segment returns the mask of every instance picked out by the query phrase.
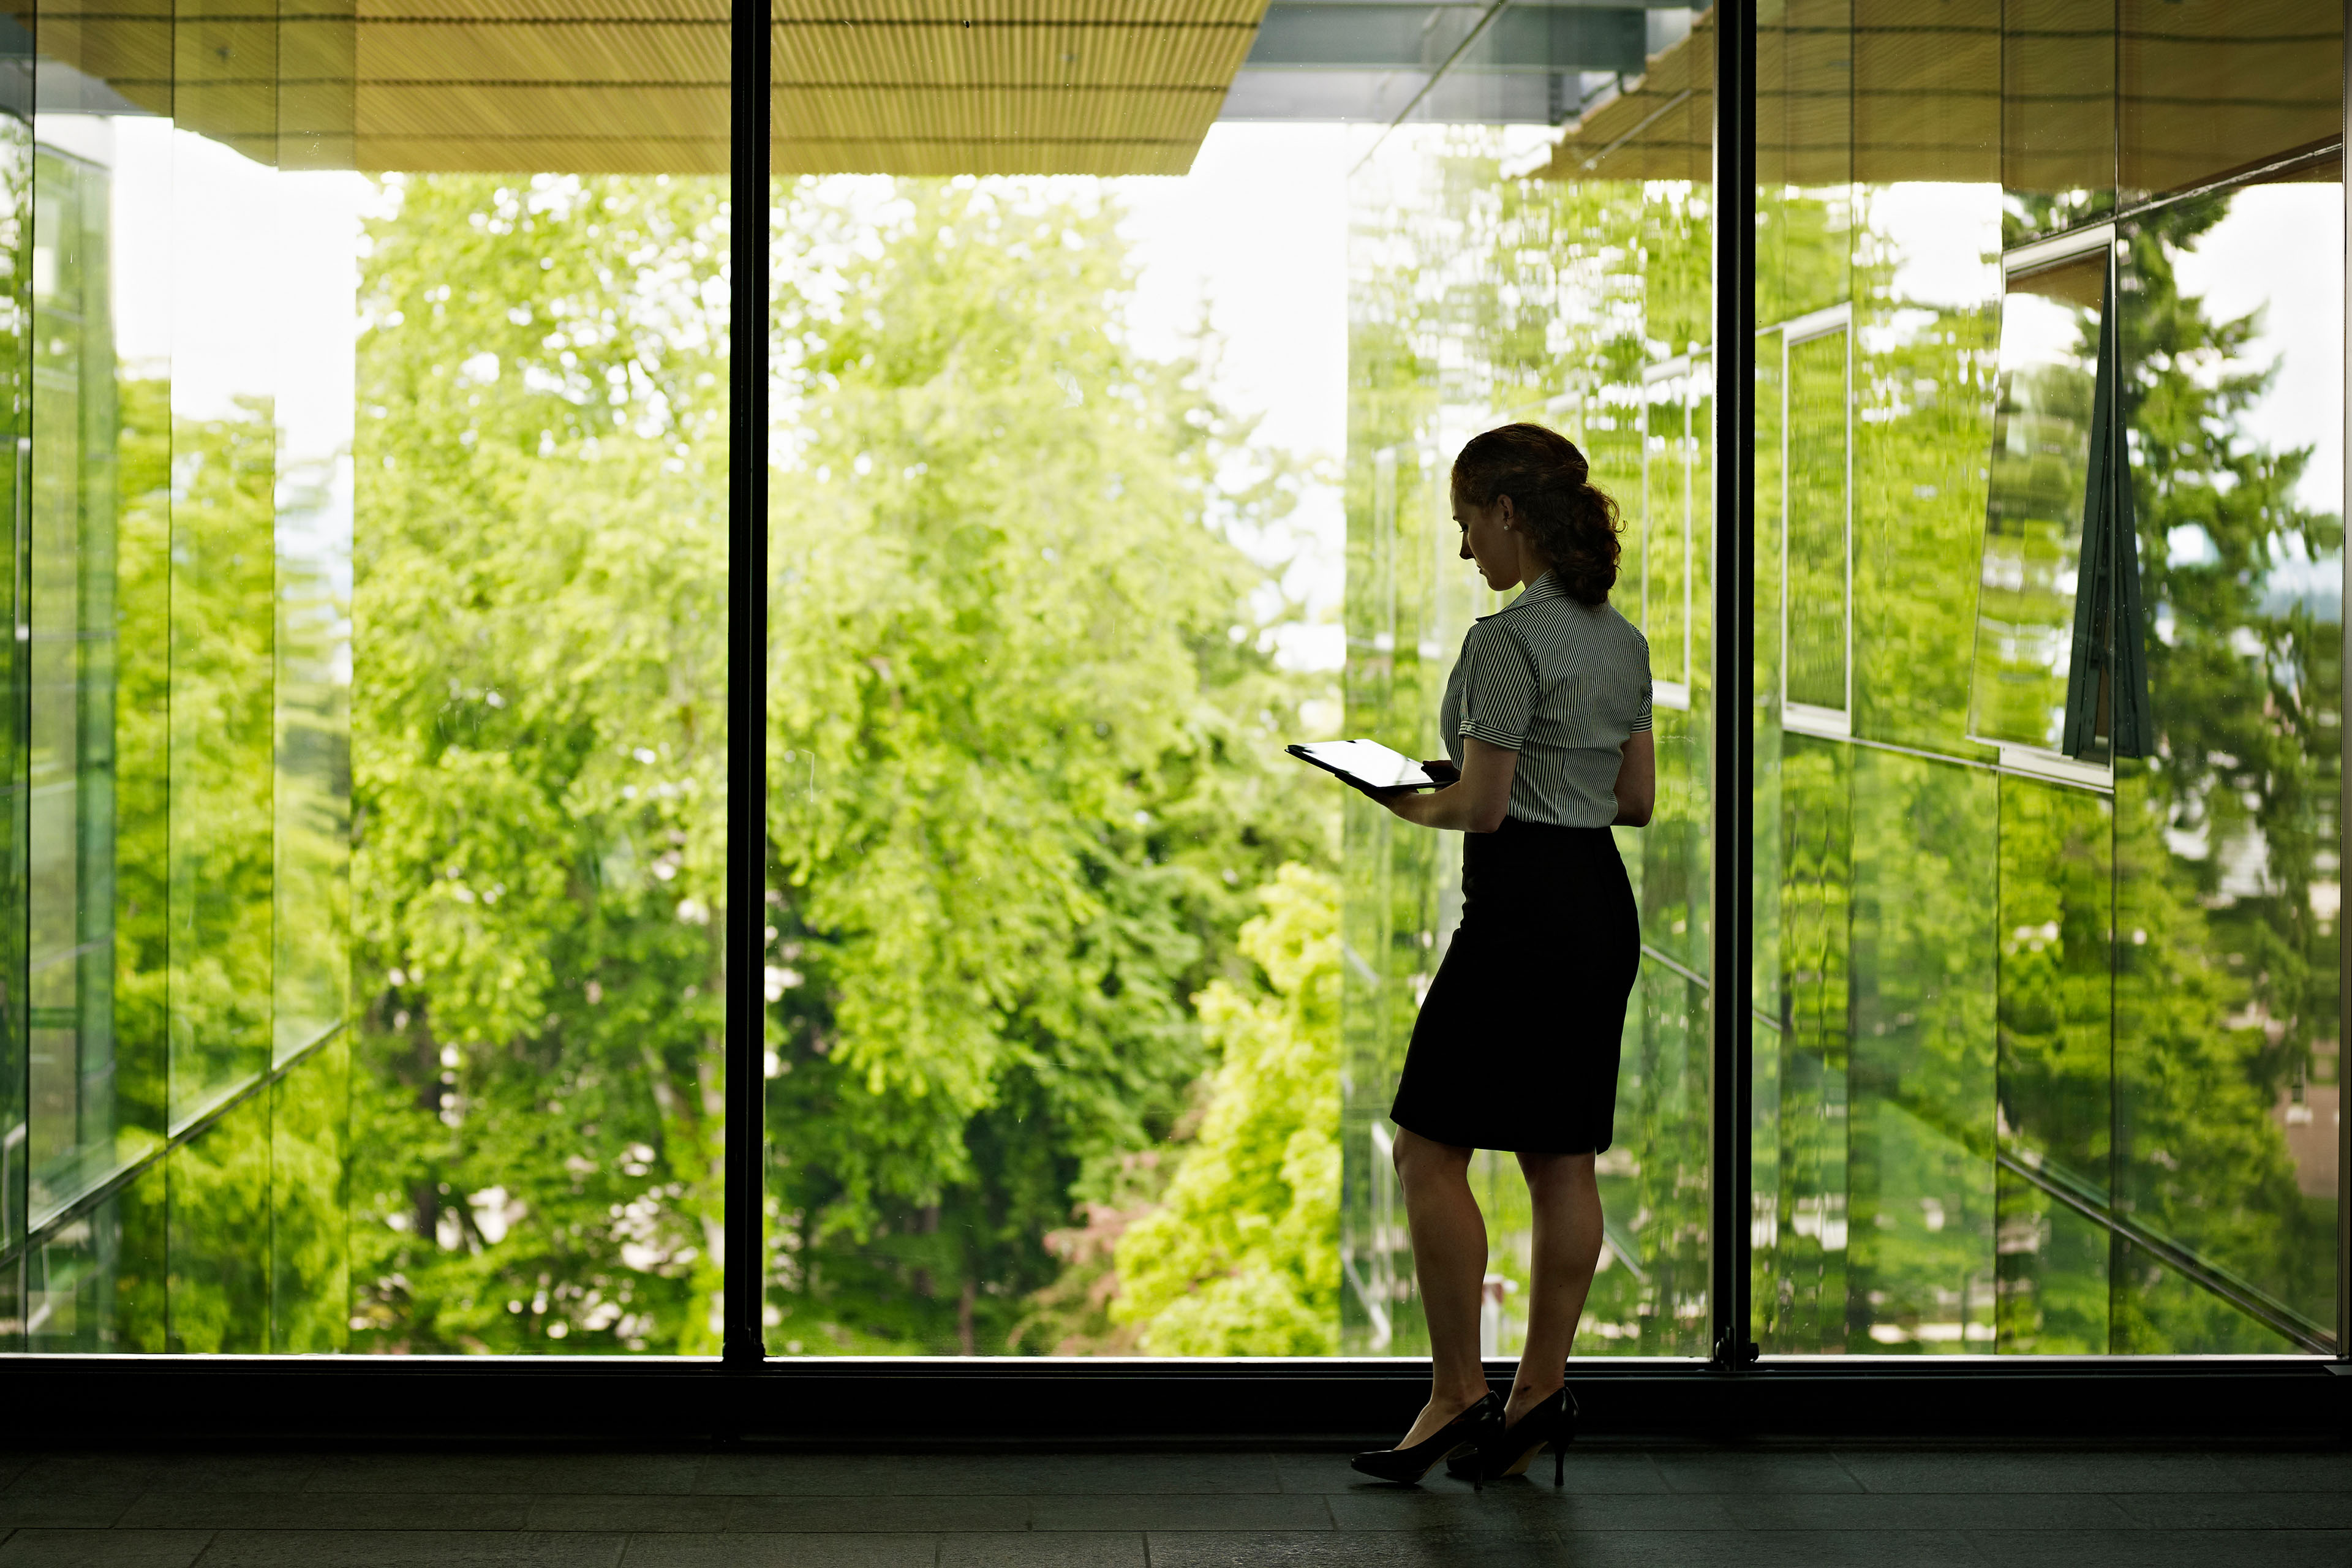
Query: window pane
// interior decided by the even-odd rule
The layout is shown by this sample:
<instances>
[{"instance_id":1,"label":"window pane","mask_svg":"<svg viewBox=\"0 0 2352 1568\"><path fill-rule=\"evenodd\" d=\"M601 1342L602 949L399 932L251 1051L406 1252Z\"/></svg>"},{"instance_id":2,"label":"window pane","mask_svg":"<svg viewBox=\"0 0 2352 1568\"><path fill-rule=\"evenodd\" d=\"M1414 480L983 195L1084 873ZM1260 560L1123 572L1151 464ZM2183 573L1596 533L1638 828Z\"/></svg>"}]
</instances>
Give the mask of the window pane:
<instances>
[{"instance_id":1,"label":"window pane","mask_svg":"<svg viewBox=\"0 0 2352 1568\"><path fill-rule=\"evenodd\" d=\"M605 36L584 16L447 21L326 5L287 18L204 4L139 17L52 5L36 18L37 103L0 104L19 326L0 348L15 418L24 721L9 731L20 860L14 979L35 1004L1 1065L36 1092L7 1103L13 1331L36 1348L265 1352L715 1351L719 1264L726 640L726 16L723 7Z\"/></svg>"},{"instance_id":2,"label":"window pane","mask_svg":"<svg viewBox=\"0 0 2352 1568\"><path fill-rule=\"evenodd\" d=\"M1855 1352L1985 1352L1996 1347L1995 1078L1997 863L1982 847L1994 842L1999 820L1996 779L1989 771L1886 751L1854 748L1853 767L1850 1079L1847 1349Z\"/></svg>"},{"instance_id":3,"label":"window pane","mask_svg":"<svg viewBox=\"0 0 2352 1568\"><path fill-rule=\"evenodd\" d=\"M2120 179L2127 201L2189 188L2292 154L2317 150L2343 136L2343 10L2326 0L2259 0L2225 5L2184 6L2168 0L2122 0L2118 7Z\"/></svg>"},{"instance_id":4,"label":"window pane","mask_svg":"<svg viewBox=\"0 0 2352 1568\"><path fill-rule=\"evenodd\" d=\"M2005 243L2074 226L2114 207L2116 184L2116 0L2002 0L2001 153Z\"/></svg>"},{"instance_id":5,"label":"window pane","mask_svg":"<svg viewBox=\"0 0 2352 1568\"><path fill-rule=\"evenodd\" d=\"M2227 1274L2274 1324L2323 1339L2334 1326L2339 1042L2337 883L2341 600L2341 184L2263 184L2165 208L2132 226L2119 326L2151 637L2147 642L2159 742L2147 761L2118 766L2117 1185L2137 1225ZM2245 1342L2200 1300L2132 1271L2147 1286L2116 1318L2136 1350L2222 1351Z\"/></svg>"},{"instance_id":6,"label":"window pane","mask_svg":"<svg viewBox=\"0 0 2352 1568\"><path fill-rule=\"evenodd\" d=\"M2099 318L2106 298L2108 260L2101 248L2085 257L2011 277L2003 302L2000 354L1971 693L1970 735L1985 740L2056 750L2063 726L2098 373Z\"/></svg>"},{"instance_id":7,"label":"window pane","mask_svg":"<svg viewBox=\"0 0 2352 1568\"><path fill-rule=\"evenodd\" d=\"M1791 343L1788 349L1788 593L1786 616L1789 701L1843 711L1849 707L1848 650L1850 643L1849 333L1844 330Z\"/></svg>"},{"instance_id":8,"label":"window pane","mask_svg":"<svg viewBox=\"0 0 2352 1568\"><path fill-rule=\"evenodd\" d=\"M1774 867L1754 944L1784 988L1757 1039L1756 1283L1767 1350L2123 1353L2326 1350L2333 1342L2336 1194L2342 312L2337 17L2305 8L2000 3L1912 7L1856 3L1850 35L1803 43L1853 62L1850 300L1814 287L1835 268L1799 244L1787 181L1802 138L1783 123L1758 198L1783 237L1759 258L1758 308L1852 310L1852 737L1796 737L1759 723L1756 865ZM1797 344L1788 353L1789 604L1824 548L1800 546ZM2093 493L2101 400L2113 402L2127 474ZM2125 726L2134 660L2147 663L2155 736ZM1842 1309L1822 1226L1843 1205ZM1788 697L1799 700L1801 626L1791 614ZM2175 201L2165 191L2234 175L2240 184ZM1759 622L1783 602L1768 573L1759 578ZM2298 27L2310 36L2303 66L2278 52Z\"/></svg>"},{"instance_id":9,"label":"window pane","mask_svg":"<svg viewBox=\"0 0 2352 1568\"><path fill-rule=\"evenodd\" d=\"M1782 879L1779 902L1784 1016L1757 1036L1758 1051L1772 1051L1775 1113L1774 1189L1758 1188L1771 1244L1759 1247L1758 1342L1781 1352L1811 1352L1843 1348L1846 1312L1849 958L1849 901L1852 880L1850 748L1807 736L1786 736L1780 766Z\"/></svg>"},{"instance_id":10,"label":"window pane","mask_svg":"<svg viewBox=\"0 0 2352 1568\"><path fill-rule=\"evenodd\" d=\"M1755 743L1753 809L1769 828L1754 835L1751 846L1751 929L1752 1009L1766 1019L1780 1016L1780 833L1769 829L1780 814L1783 666L1781 638L1768 626L1754 642ZM1777 331L1757 338L1755 421L1755 602L1761 606L1780 605L1786 578L1783 430L1785 418L1783 340Z\"/></svg>"}]
</instances>

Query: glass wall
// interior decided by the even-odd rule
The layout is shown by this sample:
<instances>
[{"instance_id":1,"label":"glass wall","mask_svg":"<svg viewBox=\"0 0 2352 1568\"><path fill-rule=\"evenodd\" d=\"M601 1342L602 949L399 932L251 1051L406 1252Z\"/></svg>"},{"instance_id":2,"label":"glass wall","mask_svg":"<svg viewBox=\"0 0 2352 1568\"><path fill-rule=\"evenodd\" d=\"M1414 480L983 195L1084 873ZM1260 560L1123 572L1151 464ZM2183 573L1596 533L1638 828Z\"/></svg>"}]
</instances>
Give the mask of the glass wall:
<instances>
[{"instance_id":1,"label":"glass wall","mask_svg":"<svg viewBox=\"0 0 2352 1568\"><path fill-rule=\"evenodd\" d=\"M1758 1337L1768 1353L2243 1352L2333 1349L2336 1268L2343 274L2339 11L2325 5L1947 5L1924 26L1913 7L1790 2L1764 6L1759 90L1758 831L1755 1263Z\"/></svg>"},{"instance_id":2,"label":"glass wall","mask_svg":"<svg viewBox=\"0 0 2352 1568\"><path fill-rule=\"evenodd\" d=\"M0 117L0 371L9 411L0 449L15 506L5 973L0 974L0 1350L237 1352L716 1349L721 1019L717 909L725 829L725 13L669 27L664 48L614 51L589 27L310 10L283 18L196 6L133 17L67 5L8 24Z\"/></svg>"},{"instance_id":3,"label":"glass wall","mask_svg":"<svg viewBox=\"0 0 2352 1568\"><path fill-rule=\"evenodd\" d=\"M1470 620L1501 605L1461 559L1446 489L1452 458L1473 434L1516 418L1552 425L1582 447L1626 520L1621 575L1611 603L1647 636L1654 680L1659 809L1649 828L1616 830L1643 912L1643 973L1627 1018L1613 1144L1599 1161L1608 1237L1577 1353L1705 1356L1709 1344L1709 1085L1714 593L1713 26L1682 13L1636 86L1598 93L1566 134L1549 126L1401 128L1356 172L1351 187L1347 734L1374 737L1417 756L1443 755L1438 705ZM1351 1353L1426 1354L1386 1116L1417 1009L1460 917L1460 837L1412 830L1365 800L1350 799L1344 825L1342 1124L1342 1343ZM1486 1152L1473 1168L1493 1244L1485 1350L1515 1355L1525 1330L1530 1216L1525 1185L1508 1154Z\"/></svg>"},{"instance_id":4,"label":"glass wall","mask_svg":"<svg viewBox=\"0 0 2352 1568\"><path fill-rule=\"evenodd\" d=\"M1601 1179L1608 1233L1577 1353L1703 1357L1714 1338L1711 1260L1746 1246L1766 1353L2328 1352L2337 1317L2344 320L2341 15L2305 0L2242 6L2126 0L1767 0L1758 68L1754 358L1716 342L1715 13L1684 6L1436 4L1402 21L1324 0L865 23L778 0L767 211L731 209L726 7L86 11L74 0L0 23L0 472L13 517L0 866L0 1352L715 1353L727 1266L756 1271L771 1355L1415 1355L1426 1352L1386 1115L1415 1013L1460 919L1459 839L1410 829L1282 754L1287 741L1358 734L1436 755L1438 697L1470 621L1498 605L1457 555L1445 479L1469 436L1524 417L1569 434L1625 517L1616 607L1645 633L1655 675L1658 815L1617 837L1641 903L1643 956ZM766 1141L760 1258L724 1256L729 931L760 932ZM1718 842L1716 589L1753 529L1754 842ZM772 252L764 452L729 450L730 243L761 221ZM1755 1038L1748 1230L1715 1230L1713 1043L1743 1006ZM1515 1353L1528 1310L1528 1201L1508 1157L1473 1167L1492 1230L1486 1350ZM768 707L759 737L729 734L730 574L764 573ZM762 748L765 902L727 907L729 746ZM1749 994L1716 992L1717 887L1748 855ZM769 558L730 559L730 462L766 463ZM1753 518L1718 518L1715 476L1752 406Z\"/></svg>"}]
</instances>

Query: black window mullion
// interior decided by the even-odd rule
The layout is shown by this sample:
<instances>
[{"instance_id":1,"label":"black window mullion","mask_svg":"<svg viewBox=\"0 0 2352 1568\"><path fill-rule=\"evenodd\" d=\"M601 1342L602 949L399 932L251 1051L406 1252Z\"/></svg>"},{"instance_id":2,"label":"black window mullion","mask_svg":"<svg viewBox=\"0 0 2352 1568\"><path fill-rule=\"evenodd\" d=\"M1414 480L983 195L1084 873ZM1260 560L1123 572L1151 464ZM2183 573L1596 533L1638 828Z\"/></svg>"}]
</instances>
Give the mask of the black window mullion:
<instances>
[{"instance_id":1,"label":"black window mullion","mask_svg":"<svg viewBox=\"0 0 2352 1568\"><path fill-rule=\"evenodd\" d=\"M729 508L729 762L726 967L727 1007L724 1177L723 1360L730 1367L755 1367L763 1360L764 973L767 844L764 778L767 653L767 324L769 316L770 15L767 0L738 1L730 20L730 315Z\"/></svg>"},{"instance_id":2,"label":"black window mullion","mask_svg":"<svg viewBox=\"0 0 2352 1568\"><path fill-rule=\"evenodd\" d=\"M1712 1161L1710 1292L1715 1363L1740 1367L1756 1358L1752 1334L1750 1205L1752 1102L1752 924L1755 578L1754 519L1757 0L1718 0L1714 178L1714 279L1717 382L1712 755Z\"/></svg>"}]
</instances>

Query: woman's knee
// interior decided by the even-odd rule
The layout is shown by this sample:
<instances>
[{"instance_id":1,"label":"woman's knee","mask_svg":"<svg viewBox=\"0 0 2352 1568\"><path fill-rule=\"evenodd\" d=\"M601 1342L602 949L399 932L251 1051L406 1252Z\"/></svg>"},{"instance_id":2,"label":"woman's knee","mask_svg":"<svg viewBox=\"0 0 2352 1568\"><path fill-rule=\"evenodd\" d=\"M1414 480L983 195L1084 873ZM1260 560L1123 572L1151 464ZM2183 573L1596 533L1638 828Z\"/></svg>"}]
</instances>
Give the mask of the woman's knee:
<instances>
[{"instance_id":1,"label":"woman's knee","mask_svg":"<svg viewBox=\"0 0 2352 1568\"><path fill-rule=\"evenodd\" d=\"M1391 1160L1401 1182L1409 1189L1417 1185L1465 1182L1473 1150L1439 1142L1401 1128L1392 1144Z\"/></svg>"},{"instance_id":2,"label":"woman's knee","mask_svg":"<svg viewBox=\"0 0 2352 1568\"><path fill-rule=\"evenodd\" d=\"M1590 1153L1572 1154L1521 1152L1517 1157L1532 1200L1538 1205L1581 1200L1587 1193L1597 1193L1596 1155Z\"/></svg>"}]
</instances>

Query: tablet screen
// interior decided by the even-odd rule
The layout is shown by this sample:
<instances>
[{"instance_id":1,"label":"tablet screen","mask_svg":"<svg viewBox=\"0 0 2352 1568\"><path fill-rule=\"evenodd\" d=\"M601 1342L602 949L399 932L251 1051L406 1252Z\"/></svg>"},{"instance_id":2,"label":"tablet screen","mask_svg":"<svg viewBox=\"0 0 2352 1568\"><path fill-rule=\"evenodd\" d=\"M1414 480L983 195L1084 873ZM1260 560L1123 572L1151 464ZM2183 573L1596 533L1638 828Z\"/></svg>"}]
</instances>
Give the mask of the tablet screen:
<instances>
[{"instance_id":1,"label":"tablet screen","mask_svg":"<svg viewBox=\"0 0 2352 1568\"><path fill-rule=\"evenodd\" d=\"M1418 761L1367 738L1349 741L1304 743L1291 749L1314 762L1375 788L1425 786L1437 783Z\"/></svg>"}]
</instances>

